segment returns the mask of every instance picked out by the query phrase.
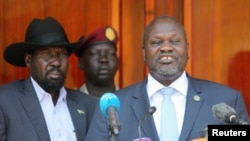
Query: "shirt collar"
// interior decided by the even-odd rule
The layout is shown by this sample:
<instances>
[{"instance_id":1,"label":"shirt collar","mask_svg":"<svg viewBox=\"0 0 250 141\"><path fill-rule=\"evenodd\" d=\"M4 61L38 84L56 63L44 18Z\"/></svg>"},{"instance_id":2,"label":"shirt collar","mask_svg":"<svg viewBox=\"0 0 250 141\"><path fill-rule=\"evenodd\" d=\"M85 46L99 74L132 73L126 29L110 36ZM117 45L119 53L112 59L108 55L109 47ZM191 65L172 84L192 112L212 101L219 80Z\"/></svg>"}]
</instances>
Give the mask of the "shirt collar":
<instances>
[{"instance_id":1,"label":"shirt collar","mask_svg":"<svg viewBox=\"0 0 250 141\"><path fill-rule=\"evenodd\" d=\"M34 87L36 93L38 97L39 101L41 101L45 95L49 94L50 96L50 94L43 90L39 84L31 77L31 81ZM61 87L59 94L59 96L58 101L65 100L66 100L67 93L64 87Z\"/></svg>"},{"instance_id":2,"label":"shirt collar","mask_svg":"<svg viewBox=\"0 0 250 141\"><path fill-rule=\"evenodd\" d=\"M169 85L169 87L171 87L178 91L180 93L184 95L185 96L187 95L188 83L188 81L187 76L185 71L184 71L181 76ZM151 74L149 72L148 76L147 89L149 97L153 96L153 94L154 94L159 90L165 87L164 85L163 85L158 81L154 78L153 78Z\"/></svg>"}]
</instances>

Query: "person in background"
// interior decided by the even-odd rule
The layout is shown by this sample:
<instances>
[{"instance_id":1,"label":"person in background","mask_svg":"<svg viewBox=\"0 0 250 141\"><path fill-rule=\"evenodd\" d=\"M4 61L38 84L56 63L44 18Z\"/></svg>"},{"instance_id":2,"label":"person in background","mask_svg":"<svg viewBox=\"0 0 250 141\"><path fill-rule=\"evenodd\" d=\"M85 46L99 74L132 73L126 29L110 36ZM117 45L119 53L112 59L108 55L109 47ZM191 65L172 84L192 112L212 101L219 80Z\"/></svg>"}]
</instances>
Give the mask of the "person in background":
<instances>
[{"instance_id":1,"label":"person in background","mask_svg":"<svg viewBox=\"0 0 250 141\"><path fill-rule=\"evenodd\" d=\"M154 141L166 141L168 138L171 141L189 141L201 137L202 130L209 124L226 124L215 118L211 109L215 104L224 103L234 108L241 120L245 121L249 123L248 115L244 101L240 92L227 86L211 81L195 78L189 75L185 70L189 57L188 52L188 42L184 28L176 19L168 16L159 16L152 20L145 29L143 39L143 46L142 50L145 62L149 71L148 76L140 83L132 85L115 92L120 101L120 109L118 112L119 121L121 126L117 140L122 141L131 141L140 137L147 137ZM85 141L109 141L109 127L105 118L99 106L97 106ZM142 123L140 121L152 106L156 107L156 112ZM138 131L138 126L141 123L141 132ZM170 110L166 107L172 107Z\"/></svg>"},{"instance_id":2,"label":"person in background","mask_svg":"<svg viewBox=\"0 0 250 141\"><path fill-rule=\"evenodd\" d=\"M104 26L91 33L83 39L81 44L74 53L79 59L78 65L80 69L84 71L85 79L85 83L80 87L80 91L84 92L93 96L100 98L104 93L109 92L113 92L119 89L119 87L115 85L115 75L119 67L119 59L117 55L117 46L118 38L117 33L113 27L109 26Z\"/></svg>"},{"instance_id":3,"label":"person in background","mask_svg":"<svg viewBox=\"0 0 250 141\"><path fill-rule=\"evenodd\" d=\"M97 100L90 96L75 90L69 89L64 87L64 83L66 78L69 62L68 58L74 51L79 44L78 42L73 43L69 43L67 36L61 24L52 17L48 17L44 19L40 19L34 18L29 25L26 32L25 42L17 42L9 45L4 52L4 59L9 63L18 67L27 67L30 71L30 76L23 80L19 80L0 86L0 140L3 141L83 141L87 132Z\"/></svg>"}]
</instances>

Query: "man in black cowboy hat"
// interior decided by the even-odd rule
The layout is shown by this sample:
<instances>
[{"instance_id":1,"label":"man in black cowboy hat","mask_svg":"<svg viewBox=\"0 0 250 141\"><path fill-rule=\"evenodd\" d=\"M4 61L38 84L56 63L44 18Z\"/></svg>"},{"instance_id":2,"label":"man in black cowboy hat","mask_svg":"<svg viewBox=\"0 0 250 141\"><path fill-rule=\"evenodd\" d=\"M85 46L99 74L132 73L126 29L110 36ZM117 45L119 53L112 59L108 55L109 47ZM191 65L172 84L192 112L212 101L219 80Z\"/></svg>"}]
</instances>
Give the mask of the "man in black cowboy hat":
<instances>
[{"instance_id":1,"label":"man in black cowboy hat","mask_svg":"<svg viewBox=\"0 0 250 141\"><path fill-rule=\"evenodd\" d=\"M4 59L10 64L21 67L29 67L31 75L28 79L13 82L0 87L0 140L4 141L83 141L89 125L92 116L93 110L96 104L97 100L90 96L71 89L65 88L64 85L68 68L68 56L72 54L79 42L73 43L69 43L63 27L54 19L49 17L42 20L38 19L32 20L26 32L25 42L13 43L6 48L4 52Z\"/></svg>"}]
</instances>

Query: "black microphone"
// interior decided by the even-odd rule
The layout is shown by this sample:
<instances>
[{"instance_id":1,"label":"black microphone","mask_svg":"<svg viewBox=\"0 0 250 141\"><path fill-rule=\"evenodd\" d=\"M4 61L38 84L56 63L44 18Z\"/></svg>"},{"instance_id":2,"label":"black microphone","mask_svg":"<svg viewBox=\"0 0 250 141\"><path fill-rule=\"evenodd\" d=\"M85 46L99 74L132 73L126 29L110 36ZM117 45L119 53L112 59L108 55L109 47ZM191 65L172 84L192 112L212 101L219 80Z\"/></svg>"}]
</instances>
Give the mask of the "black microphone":
<instances>
[{"instance_id":1,"label":"black microphone","mask_svg":"<svg viewBox=\"0 0 250 141\"><path fill-rule=\"evenodd\" d=\"M107 121L109 127L110 133L112 137L113 138L115 137L113 136L118 136L119 132L121 127L120 126L119 118L118 117L118 113L120 109L120 102L118 98L115 94L109 93L104 93L100 99L100 108L104 117L108 120Z\"/></svg>"},{"instance_id":2,"label":"black microphone","mask_svg":"<svg viewBox=\"0 0 250 141\"><path fill-rule=\"evenodd\" d=\"M220 103L212 106L212 110L214 117L223 122L228 123L226 124L237 125L248 125L248 123L244 121L243 121L240 119L239 118L235 110L235 109L228 105L224 103Z\"/></svg>"},{"instance_id":3,"label":"black microphone","mask_svg":"<svg viewBox=\"0 0 250 141\"><path fill-rule=\"evenodd\" d=\"M139 140L142 140L141 129L141 128L143 121L146 121L144 120L148 118L148 116L153 115L153 114L156 110L156 107L152 106L153 107L150 107L148 111L139 121L138 127ZM137 140L138 140L138 139L134 139Z\"/></svg>"}]
</instances>

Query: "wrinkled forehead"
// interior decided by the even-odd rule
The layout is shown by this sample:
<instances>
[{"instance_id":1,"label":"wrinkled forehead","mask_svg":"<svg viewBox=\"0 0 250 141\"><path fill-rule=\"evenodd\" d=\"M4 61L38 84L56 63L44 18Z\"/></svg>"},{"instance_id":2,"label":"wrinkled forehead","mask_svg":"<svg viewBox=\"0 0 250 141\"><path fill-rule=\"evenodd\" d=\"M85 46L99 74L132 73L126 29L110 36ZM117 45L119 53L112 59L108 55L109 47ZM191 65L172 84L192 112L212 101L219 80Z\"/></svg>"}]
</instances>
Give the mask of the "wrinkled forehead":
<instances>
[{"instance_id":1,"label":"wrinkled forehead","mask_svg":"<svg viewBox=\"0 0 250 141\"><path fill-rule=\"evenodd\" d=\"M147 33L151 34L166 33L179 33L184 35L185 33L183 27L178 23L174 21L168 20L163 20L156 22L153 24L152 25L149 29L149 32Z\"/></svg>"},{"instance_id":2,"label":"wrinkled forehead","mask_svg":"<svg viewBox=\"0 0 250 141\"><path fill-rule=\"evenodd\" d=\"M187 39L186 34L184 28L181 24L181 23L174 19L169 17L161 17L154 19L146 28L144 32L143 43L144 45L147 42L148 38L153 36L157 34L172 34L172 33L176 35L177 34L183 37L186 43L188 42Z\"/></svg>"}]
</instances>

